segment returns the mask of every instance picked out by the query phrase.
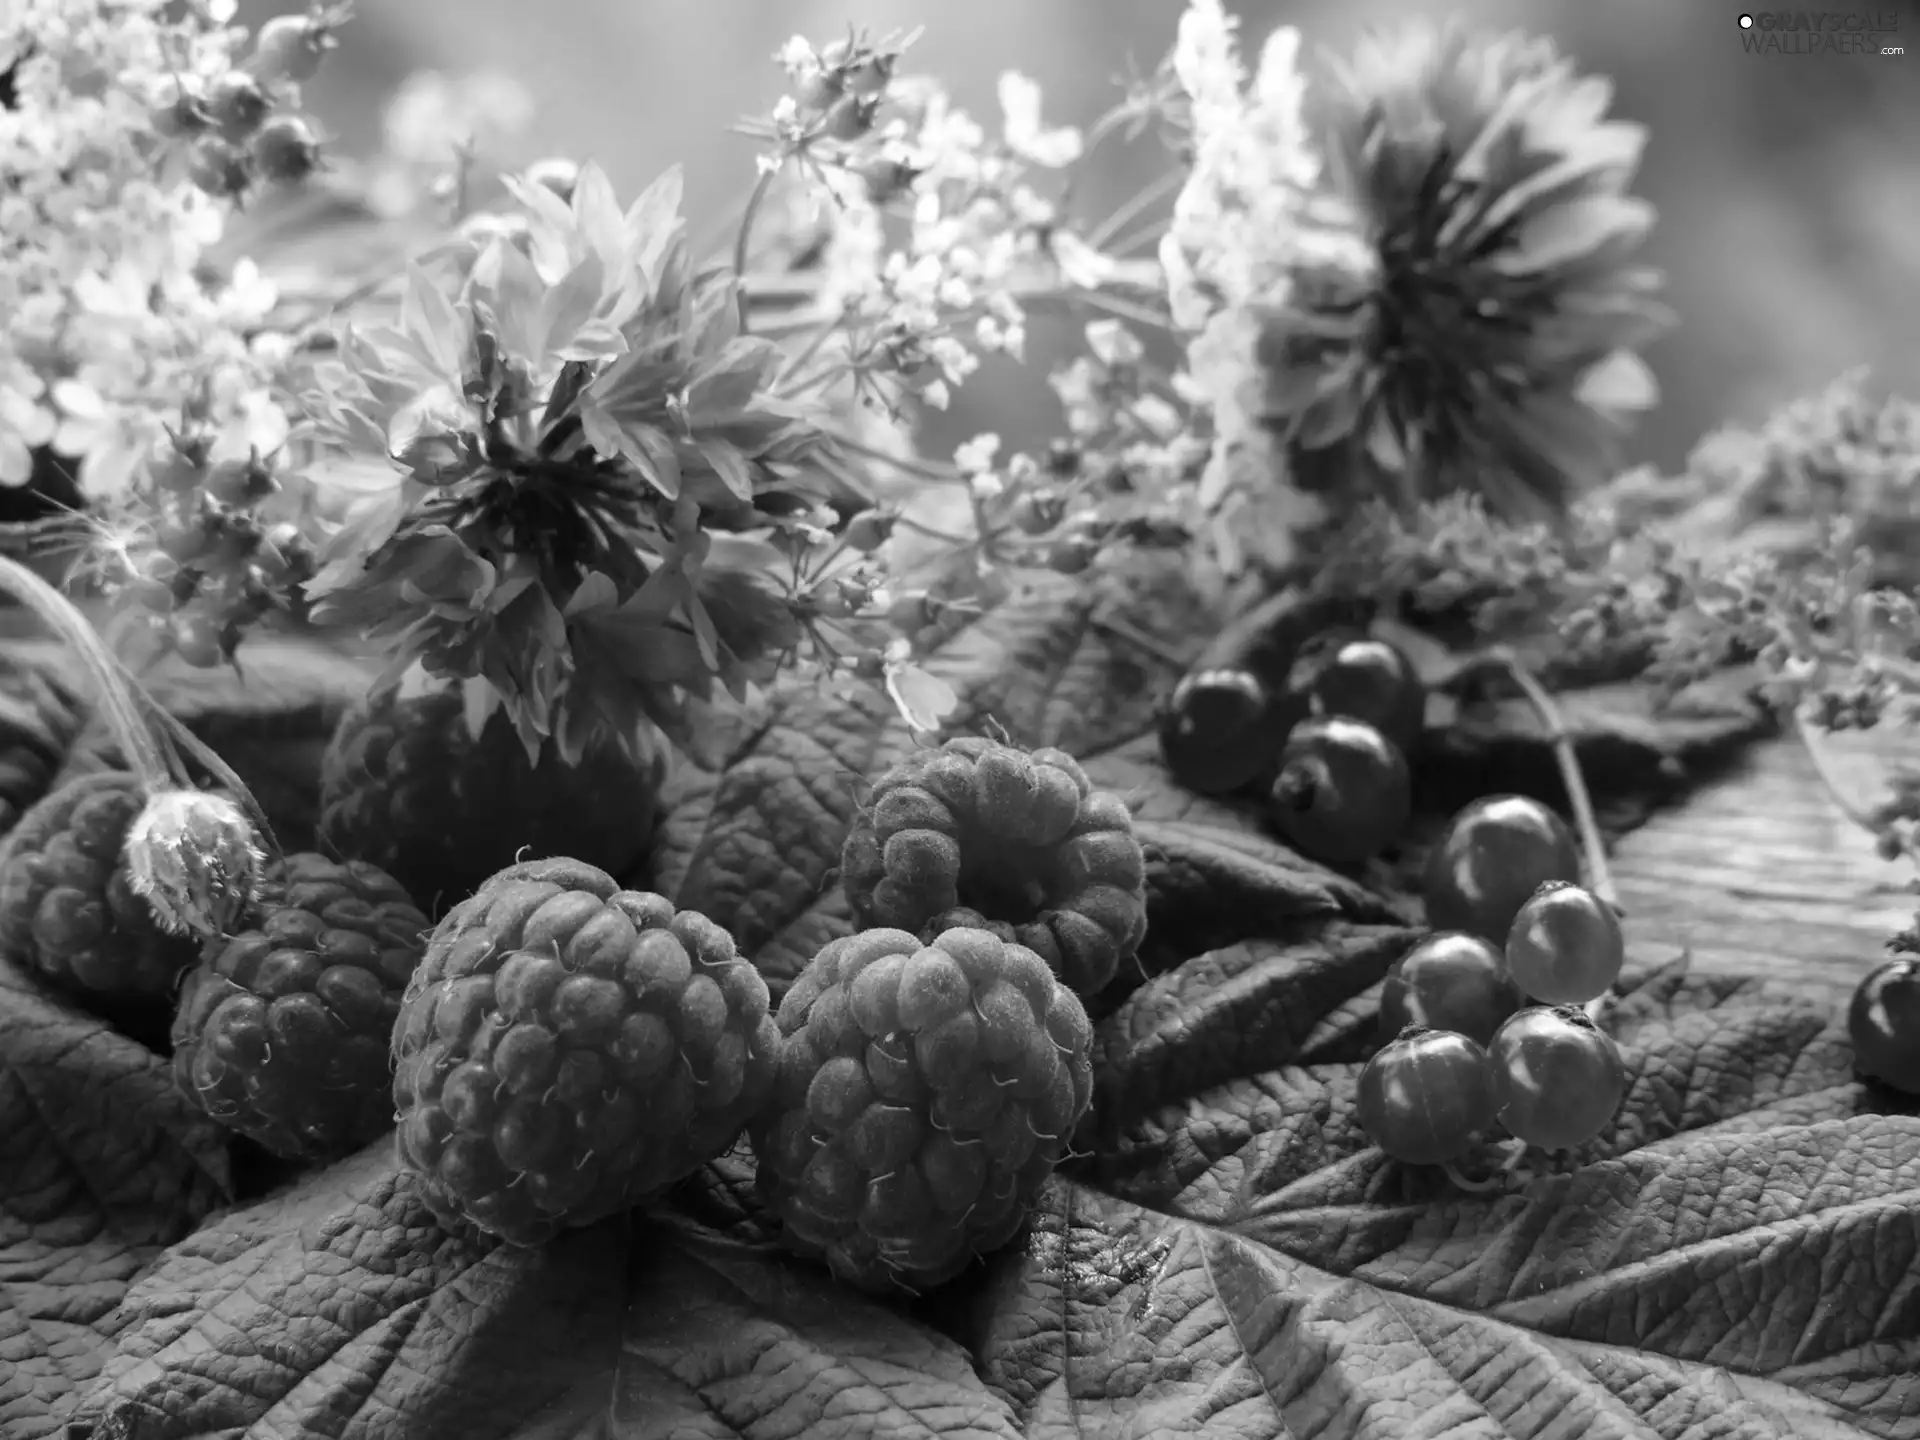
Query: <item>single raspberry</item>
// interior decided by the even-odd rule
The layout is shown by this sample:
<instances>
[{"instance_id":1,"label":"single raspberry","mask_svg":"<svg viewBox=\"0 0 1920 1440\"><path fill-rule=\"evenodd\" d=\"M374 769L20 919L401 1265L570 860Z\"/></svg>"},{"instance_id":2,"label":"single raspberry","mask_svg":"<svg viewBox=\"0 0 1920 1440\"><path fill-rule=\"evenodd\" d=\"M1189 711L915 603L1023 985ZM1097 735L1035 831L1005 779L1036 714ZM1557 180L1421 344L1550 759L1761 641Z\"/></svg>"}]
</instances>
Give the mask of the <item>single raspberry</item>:
<instances>
[{"instance_id":1,"label":"single raspberry","mask_svg":"<svg viewBox=\"0 0 1920 1440\"><path fill-rule=\"evenodd\" d=\"M925 943L902 929L873 929L829 943L797 978L778 1010L781 1061L772 1099L751 1129L761 1191L782 1222L783 1239L799 1254L824 1260L841 1279L864 1288L917 1290L942 1283L1015 1236L1092 1099L1091 1028L1082 1005L1034 951L977 929L957 927Z\"/></svg>"},{"instance_id":2,"label":"single raspberry","mask_svg":"<svg viewBox=\"0 0 1920 1440\"><path fill-rule=\"evenodd\" d=\"M622 890L603 870L563 858L515 864L492 877L440 923L402 1003L394 1039L399 1158L424 1178L427 1201L448 1224L464 1218L514 1244L537 1245L561 1230L628 1209L662 1191L735 1143L773 1083L779 1046L765 981L717 924L656 895Z\"/></svg>"},{"instance_id":3,"label":"single raspberry","mask_svg":"<svg viewBox=\"0 0 1920 1440\"><path fill-rule=\"evenodd\" d=\"M75 779L30 808L0 850L0 952L24 961L58 986L115 1002L170 999L177 977L198 958L194 941L165 934L147 903L134 890L124 856L124 843L149 799L138 777L126 772L106 772Z\"/></svg>"},{"instance_id":4,"label":"single raspberry","mask_svg":"<svg viewBox=\"0 0 1920 1440\"><path fill-rule=\"evenodd\" d=\"M459 693L443 691L402 699L387 689L344 715L322 761L320 848L376 865L395 877L430 914L440 915L496 872L520 859L564 854L617 875L630 874L650 847L665 764L665 750L651 747L640 762L611 744L591 749L577 766L568 766L549 750L534 766L503 714L494 714L476 739L468 727Z\"/></svg>"},{"instance_id":5,"label":"single raspberry","mask_svg":"<svg viewBox=\"0 0 1920 1440\"><path fill-rule=\"evenodd\" d=\"M246 927L228 937L188 974L172 1029L174 1074L181 1090L213 1119L286 1158L325 1160L346 1154L375 1139L392 1125L390 1040L405 988L424 949L430 924L395 881L372 866L302 852L271 877Z\"/></svg>"},{"instance_id":6,"label":"single raspberry","mask_svg":"<svg viewBox=\"0 0 1920 1440\"><path fill-rule=\"evenodd\" d=\"M1146 932L1144 860L1126 804L1114 795L1094 790L1079 764L1059 749L1026 750L971 736L917 753L885 773L874 785L870 805L857 816L842 850L842 882L858 922L932 935L949 925L988 922L1039 955L1080 996L1096 994L1137 950Z\"/></svg>"}]
</instances>

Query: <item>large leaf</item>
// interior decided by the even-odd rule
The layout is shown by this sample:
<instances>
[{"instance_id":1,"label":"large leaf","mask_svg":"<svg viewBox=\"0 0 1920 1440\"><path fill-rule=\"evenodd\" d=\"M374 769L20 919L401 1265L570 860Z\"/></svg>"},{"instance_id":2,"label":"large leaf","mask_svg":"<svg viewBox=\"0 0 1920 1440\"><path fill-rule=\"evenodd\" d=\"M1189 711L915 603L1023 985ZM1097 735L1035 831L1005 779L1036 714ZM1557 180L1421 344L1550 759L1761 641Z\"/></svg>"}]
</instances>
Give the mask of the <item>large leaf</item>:
<instances>
[{"instance_id":1,"label":"large leaf","mask_svg":"<svg viewBox=\"0 0 1920 1440\"><path fill-rule=\"evenodd\" d=\"M223 1139L174 1089L168 1062L46 992L15 964L0 957L0 1438L22 1440L58 1434L71 1397L98 1372L119 1327L116 1310L140 1270L229 1198L229 1172Z\"/></svg>"},{"instance_id":2,"label":"large leaf","mask_svg":"<svg viewBox=\"0 0 1920 1440\"><path fill-rule=\"evenodd\" d=\"M1920 1440L1920 1123L1853 1078L1845 1037L1827 1009L1760 982L1651 966L1655 945L1638 936L1635 978L1608 1010L1635 1077L1615 1125L1585 1151L1504 1191L1463 1193L1444 1176L1386 1162L1354 1121L1354 1079L1373 1038L1379 980L1418 918L1401 881L1415 857L1340 874L1275 841L1254 807L1183 796L1159 765L1150 727L1169 668L1104 618L1090 594L1060 583L950 630L925 663L959 695L958 725L1070 748L1132 805L1149 858L1152 934L1142 965L1099 1001L1096 1107L1023 1240L935 1296L894 1303L854 1297L773 1245L744 1154L710 1165L652 1214L576 1233L534 1256L435 1229L379 1148L201 1229L161 1257L98 1329L114 1339L80 1411L106 1437L462 1435L463 1440L1154 1435L1293 1436L1866 1436ZM848 922L833 872L865 780L920 742L878 696L792 683L709 725L676 779L647 883L723 921L778 988ZM1735 706L1681 725L1598 691L1563 697L1601 805L1624 829L1763 727ZM1435 734L1423 767L1462 766L1478 787L1553 790L1550 747L1526 714L1502 707Z\"/></svg>"},{"instance_id":3,"label":"large leaf","mask_svg":"<svg viewBox=\"0 0 1920 1440\"><path fill-rule=\"evenodd\" d=\"M517 1250L440 1230L394 1162L388 1141L284 1193L208 1225L169 1252L129 1293L116 1318L120 1345L77 1413L99 1439L172 1440L219 1435L470 1440L506 1435L599 1377L603 1409L623 1312L628 1222L623 1218L569 1234L540 1252Z\"/></svg>"}]
</instances>

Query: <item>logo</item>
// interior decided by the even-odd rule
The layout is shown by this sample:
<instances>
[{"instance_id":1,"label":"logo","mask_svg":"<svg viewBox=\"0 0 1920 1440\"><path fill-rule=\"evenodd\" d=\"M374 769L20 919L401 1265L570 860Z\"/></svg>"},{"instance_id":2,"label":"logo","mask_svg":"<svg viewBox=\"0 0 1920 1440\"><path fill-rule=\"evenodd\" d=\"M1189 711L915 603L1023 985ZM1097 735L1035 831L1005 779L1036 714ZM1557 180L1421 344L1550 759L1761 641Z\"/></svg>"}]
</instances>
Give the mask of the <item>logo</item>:
<instances>
[{"instance_id":1,"label":"logo","mask_svg":"<svg viewBox=\"0 0 1920 1440\"><path fill-rule=\"evenodd\" d=\"M1796 10L1742 13L1737 19L1743 47L1750 55L1833 56L1849 55L1902 56L1905 48L1896 41L1901 18L1897 9L1874 12Z\"/></svg>"}]
</instances>

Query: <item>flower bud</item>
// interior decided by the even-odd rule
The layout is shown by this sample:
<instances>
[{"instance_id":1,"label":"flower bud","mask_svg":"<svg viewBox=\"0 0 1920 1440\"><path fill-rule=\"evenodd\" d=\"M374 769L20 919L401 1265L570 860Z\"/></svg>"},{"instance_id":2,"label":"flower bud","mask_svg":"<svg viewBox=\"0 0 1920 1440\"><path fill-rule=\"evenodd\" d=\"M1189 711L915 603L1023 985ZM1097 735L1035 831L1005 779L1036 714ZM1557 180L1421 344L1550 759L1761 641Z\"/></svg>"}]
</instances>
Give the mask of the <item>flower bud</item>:
<instances>
[{"instance_id":1,"label":"flower bud","mask_svg":"<svg viewBox=\"0 0 1920 1440\"><path fill-rule=\"evenodd\" d=\"M123 856L131 886L147 902L159 926L171 934L193 934L210 938L229 932L256 899L265 861L253 826L238 805L224 796L189 790L174 790L155 793L128 830Z\"/></svg>"},{"instance_id":2,"label":"flower bud","mask_svg":"<svg viewBox=\"0 0 1920 1440\"><path fill-rule=\"evenodd\" d=\"M255 78L241 71L230 71L212 81L204 104L206 112L225 139L237 143L243 142L256 131L273 109L273 102Z\"/></svg>"},{"instance_id":3,"label":"flower bud","mask_svg":"<svg viewBox=\"0 0 1920 1440\"><path fill-rule=\"evenodd\" d=\"M826 113L822 122L822 133L830 138L842 141L853 141L865 136L872 130L878 111L879 100L848 96L833 105Z\"/></svg>"},{"instance_id":4,"label":"flower bud","mask_svg":"<svg viewBox=\"0 0 1920 1440\"><path fill-rule=\"evenodd\" d=\"M204 192L216 198L225 199L240 196L250 188L252 181L251 165L245 153L224 141L213 137L206 137L195 143L188 171L193 183Z\"/></svg>"},{"instance_id":5,"label":"flower bud","mask_svg":"<svg viewBox=\"0 0 1920 1440\"><path fill-rule=\"evenodd\" d=\"M527 168L523 177L528 183L545 187L564 201L571 202L579 178L579 165L566 157L551 157L536 162Z\"/></svg>"}]
</instances>

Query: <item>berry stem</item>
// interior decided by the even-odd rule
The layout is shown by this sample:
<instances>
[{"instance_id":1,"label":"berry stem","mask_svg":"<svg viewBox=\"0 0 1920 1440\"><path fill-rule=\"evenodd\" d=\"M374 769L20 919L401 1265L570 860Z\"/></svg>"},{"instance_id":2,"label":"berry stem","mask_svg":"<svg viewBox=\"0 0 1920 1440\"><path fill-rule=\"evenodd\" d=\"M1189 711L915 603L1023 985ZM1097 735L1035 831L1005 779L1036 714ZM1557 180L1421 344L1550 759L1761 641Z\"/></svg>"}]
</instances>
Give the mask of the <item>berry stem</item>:
<instances>
[{"instance_id":1,"label":"berry stem","mask_svg":"<svg viewBox=\"0 0 1920 1440\"><path fill-rule=\"evenodd\" d=\"M1527 666L1506 646L1487 647L1468 667L1490 666L1504 671L1533 708L1548 739L1571 808L1592 892L1619 914L1624 914L1608 863L1605 846L1574 746L1556 701ZM1603 994L1583 1007L1589 1017L1597 1021L1608 998Z\"/></svg>"},{"instance_id":2,"label":"berry stem","mask_svg":"<svg viewBox=\"0 0 1920 1440\"><path fill-rule=\"evenodd\" d=\"M1504 671L1534 709L1548 740L1568 799L1590 878L1589 889L1617 910L1621 909L1607 858L1605 845L1571 737L1555 700L1530 670L1508 647L1496 646L1484 650L1475 662Z\"/></svg>"}]
</instances>

